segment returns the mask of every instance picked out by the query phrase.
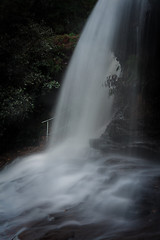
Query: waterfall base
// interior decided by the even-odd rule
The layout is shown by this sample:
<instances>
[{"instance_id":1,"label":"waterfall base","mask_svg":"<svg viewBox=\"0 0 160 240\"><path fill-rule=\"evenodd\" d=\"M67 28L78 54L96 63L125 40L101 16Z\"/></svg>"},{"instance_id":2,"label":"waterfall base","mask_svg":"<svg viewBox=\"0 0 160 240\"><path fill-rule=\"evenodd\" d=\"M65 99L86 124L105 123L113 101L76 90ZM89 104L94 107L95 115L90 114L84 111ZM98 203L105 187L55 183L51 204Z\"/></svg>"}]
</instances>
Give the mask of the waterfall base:
<instances>
[{"instance_id":1,"label":"waterfall base","mask_svg":"<svg viewBox=\"0 0 160 240\"><path fill-rule=\"evenodd\" d=\"M160 222L159 212L160 210L159 202L160 200L160 178L155 178L150 184L149 188L144 191L138 211L140 210L138 224L131 228L126 230L124 226L119 227L113 225L109 222L104 221L99 223L85 224L79 224L77 217L77 212L79 212L81 207L79 206L74 207L55 214L51 214L46 218L39 221L29 223L26 229L22 225L21 231L18 231L19 234L15 235L14 240L18 239L21 240L54 240L80 240L84 239L91 240L96 240L100 239L107 240L145 240L143 239L152 240L159 240L160 236L159 226Z\"/></svg>"},{"instance_id":2,"label":"waterfall base","mask_svg":"<svg viewBox=\"0 0 160 240\"><path fill-rule=\"evenodd\" d=\"M46 154L32 156L25 160L19 169L19 177L14 176L14 165L8 170L11 177L6 182L5 177L0 186L3 190L5 195L0 196L0 200L5 202L6 209L0 209L1 222L0 231L0 235L3 240L7 240L10 238L14 240L51 240L55 239L60 240L80 240L84 239L91 240L96 240L100 239L107 240L138 240L142 240L147 236L148 240L156 240L160 237L159 226L160 221L159 212L160 190L159 165L149 161L145 158L135 157L113 152L103 153L90 148L75 149L73 145L72 151L68 146L52 152L46 157ZM11 200L9 197L11 192L14 202L13 206L9 204ZM81 160L77 166L77 159ZM47 161L42 164L42 159ZM14 195L12 189L17 192ZM56 186L52 187L56 182ZM16 170L18 165L15 165Z\"/></svg>"}]
</instances>

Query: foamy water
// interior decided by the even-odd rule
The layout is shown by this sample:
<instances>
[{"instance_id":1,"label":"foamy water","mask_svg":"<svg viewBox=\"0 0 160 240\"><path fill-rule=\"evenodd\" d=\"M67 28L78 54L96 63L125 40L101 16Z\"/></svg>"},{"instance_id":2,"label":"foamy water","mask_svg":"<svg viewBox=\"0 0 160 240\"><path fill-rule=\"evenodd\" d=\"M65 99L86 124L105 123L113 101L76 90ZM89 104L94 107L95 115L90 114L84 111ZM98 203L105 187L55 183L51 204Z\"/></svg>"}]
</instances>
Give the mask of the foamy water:
<instances>
[{"instance_id":1,"label":"foamy water","mask_svg":"<svg viewBox=\"0 0 160 240\"><path fill-rule=\"evenodd\" d=\"M0 216L1 220L0 235L6 239L11 230L21 226L26 227L30 221L35 221L53 214L64 211L67 209L74 207L80 208L79 215L79 224L95 223L109 220L110 223L126 225L127 226L132 219L137 209L136 202L140 197L141 188L147 183L147 178L154 176L160 172L156 168L147 163L142 159L128 156L113 154L104 155L93 149L86 147L77 147L73 141L71 146L70 144L59 147L52 152L44 152L43 154L35 155L26 158L17 163L16 162L11 165L2 172L0 178L0 203Z\"/></svg>"},{"instance_id":2,"label":"foamy water","mask_svg":"<svg viewBox=\"0 0 160 240\"><path fill-rule=\"evenodd\" d=\"M6 240L15 236L15 234L25 230L30 222L45 218L49 220L49 215L64 211L73 207L77 207L77 217L76 224L95 223L105 221L115 224L121 224L127 227L136 214L137 204L140 197L141 190L147 183L147 179L158 175L158 168L152 166L143 159L125 155L112 153L104 154L89 147L89 139L100 136L104 127L111 119L113 98L109 96L109 90L103 86L107 76L116 74L117 78L121 73L121 65L115 57L112 51L114 41L122 17L127 10L128 14L125 14L125 21L129 21L133 0L99 0L85 27L73 56L65 77L64 83L58 103L52 135L48 148L42 153L36 154L23 159L18 159L3 170L0 175L0 235L1 239ZM136 0L137 5L137 9L141 10L137 13L137 17L140 21L143 16L143 9L146 1L142 1Z\"/></svg>"}]
</instances>

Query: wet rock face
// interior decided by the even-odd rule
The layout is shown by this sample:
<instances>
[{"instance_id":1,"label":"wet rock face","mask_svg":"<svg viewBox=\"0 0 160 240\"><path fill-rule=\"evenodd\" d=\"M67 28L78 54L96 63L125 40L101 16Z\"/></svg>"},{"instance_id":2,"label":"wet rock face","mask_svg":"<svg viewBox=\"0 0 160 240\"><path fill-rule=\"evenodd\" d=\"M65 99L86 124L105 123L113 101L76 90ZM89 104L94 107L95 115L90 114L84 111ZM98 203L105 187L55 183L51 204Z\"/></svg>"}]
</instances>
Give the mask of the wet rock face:
<instances>
[{"instance_id":1,"label":"wet rock face","mask_svg":"<svg viewBox=\"0 0 160 240\"><path fill-rule=\"evenodd\" d=\"M74 220L76 219L78 207L59 213L52 215L55 217L46 218L39 221L30 223L27 228L21 228L21 232L20 230L18 235L17 233L13 239L14 240L18 239L25 240L81 240L85 239L89 240L102 239L106 240L110 239L115 240L145 240L143 239L152 240L160 240L160 234L159 230L160 218L159 216L160 208L159 204L160 200L160 180L159 176L149 180L149 184L145 186L142 192L143 196L138 203L138 207L135 213L135 220L138 216L139 221L137 226L127 230L116 228L112 228L109 222L104 221L96 224L93 223L89 224L81 224L77 225ZM67 220L72 220L72 223L67 225L63 224ZM58 224L63 225L58 227Z\"/></svg>"},{"instance_id":2,"label":"wet rock face","mask_svg":"<svg viewBox=\"0 0 160 240\"><path fill-rule=\"evenodd\" d=\"M127 143L128 139L129 141L130 135L130 131L128 125L128 121L123 119L114 119L108 126L105 132L102 137L103 138L104 138L108 135L109 138L113 141L117 143Z\"/></svg>"},{"instance_id":3,"label":"wet rock face","mask_svg":"<svg viewBox=\"0 0 160 240\"><path fill-rule=\"evenodd\" d=\"M160 106L160 96L159 98L160 90L159 72L160 58L160 23L159 19L160 13L160 0L148 0L149 6L145 16L145 20L142 33L140 47L141 50L139 54L139 80L138 93L141 97L142 101L141 105L141 109L138 109L138 113L140 116L136 121L136 125L131 126L132 117L129 119L129 107L128 109L125 107L126 99L122 102L121 109L117 111L110 123L107 127L104 133L99 140L92 140L91 145L99 149L105 150L119 148L126 148L132 146L140 148L150 149L152 151L157 152L159 151L160 133L160 116L159 112ZM132 45L135 40L132 36L134 35L134 23L136 20L133 15L131 29L129 35L125 34L118 34L119 37L117 37L118 42L114 50L115 54L120 61L123 69L128 55L134 54L134 49L127 48L125 52L123 43L127 35L128 42L129 42L128 46ZM121 98L124 96L124 90L119 89ZM127 81L127 75L124 71L123 74L126 77L125 81ZM130 90L127 89L127 93L130 94ZM119 96L117 102L119 105ZM108 148L107 144L111 145Z\"/></svg>"},{"instance_id":4,"label":"wet rock face","mask_svg":"<svg viewBox=\"0 0 160 240\"><path fill-rule=\"evenodd\" d=\"M130 109L128 106L117 111L113 117L111 121L104 132L99 139L94 139L90 140L91 147L98 149L104 152L118 152L139 155L144 157L153 159L158 157L160 150L159 145L160 147L159 141L155 137L155 133L152 127L152 124L149 128L148 125L144 124L144 120L142 117L134 120L130 116Z\"/></svg>"},{"instance_id":5,"label":"wet rock face","mask_svg":"<svg viewBox=\"0 0 160 240\"><path fill-rule=\"evenodd\" d=\"M107 136L113 141L117 143L126 144L129 142L133 142L137 137L140 138L142 134L143 124L142 126L141 120L140 120L133 118L132 120L132 114L130 111L130 107L128 106L117 111L115 115L113 117L110 123L107 127L104 134L103 133L102 138L104 138Z\"/></svg>"},{"instance_id":6,"label":"wet rock face","mask_svg":"<svg viewBox=\"0 0 160 240\"><path fill-rule=\"evenodd\" d=\"M159 98L160 90L160 80L159 82L160 75L159 71L160 61L160 20L159 22L160 14L160 0L148 0L148 8L146 12L141 34L139 46L140 50L138 59L139 65L139 90L142 97L143 98L145 115L144 121L146 126L147 124L153 129L149 132L149 136L154 135L160 139L160 116L159 112L160 106L160 96ZM129 24L129 31L126 32L125 25L122 17L122 22L120 22L121 30L117 37L117 41L113 50L115 55L119 60L123 69L127 60L128 56L136 55L135 51L136 39L135 40L136 32L137 20L133 13L131 16L131 21ZM124 89L120 95L124 95ZM136 1L133 1L133 8ZM125 41L128 44L124 44ZM155 133L151 132L155 131Z\"/></svg>"},{"instance_id":7,"label":"wet rock face","mask_svg":"<svg viewBox=\"0 0 160 240\"><path fill-rule=\"evenodd\" d=\"M143 92L143 95L146 106L146 111L148 111L148 114L145 119L146 124L149 123L149 124L158 134L160 139L160 113L159 115L160 101L159 95L160 91L159 70L160 60L159 56L160 50L160 23L159 19L160 15L160 1L158 0L149 0L149 5L150 7L146 15L146 19L145 23L144 32L142 40L141 53L141 88Z\"/></svg>"}]
</instances>

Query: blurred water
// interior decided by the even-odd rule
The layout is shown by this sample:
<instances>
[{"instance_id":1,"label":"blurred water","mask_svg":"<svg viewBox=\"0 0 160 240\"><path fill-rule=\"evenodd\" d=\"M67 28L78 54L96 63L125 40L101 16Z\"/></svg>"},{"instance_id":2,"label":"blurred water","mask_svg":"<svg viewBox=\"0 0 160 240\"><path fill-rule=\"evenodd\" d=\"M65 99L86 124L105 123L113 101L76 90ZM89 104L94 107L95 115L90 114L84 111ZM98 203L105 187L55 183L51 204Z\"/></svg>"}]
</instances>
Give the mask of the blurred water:
<instances>
[{"instance_id":1,"label":"blurred water","mask_svg":"<svg viewBox=\"0 0 160 240\"><path fill-rule=\"evenodd\" d=\"M116 70L120 63L115 58L112 49L113 39L118 27L118 23L122 14L121 9L125 4L126 0L119 1L117 0L112 1L110 0L99 0L85 27L71 60L70 64L66 73L59 100L58 101L57 110L55 115L56 117L53 128L53 137L50 143L52 145L57 139L62 141L71 137L75 137L78 142L87 142L89 138L95 136L100 128L107 124L107 122L111 119L112 97L109 97L108 88L104 87L104 83L107 75L115 74L120 75L121 70Z\"/></svg>"},{"instance_id":2,"label":"blurred water","mask_svg":"<svg viewBox=\"0 0 160 240\"><path fill-rule=\"evenodd\" d=\"M114 39L118 30L119 22L126 11L131 13L133 0L99 0L88 21L77 46L66 74L61 94L58 103L52 137L47 150L42 153L30 156L23 159L18 159L3 170L0 175L0 239L6 240L15 238L30 225L30 223L40 219L45 219L50 222L50 214L52 214L54 220L54 214L65 211L73 207L77 208L77 217L76 224L87 224L108 221L111 223L121 225L127 228L136 218L141 189L147 184L148 179L154 176L158 176L159 168L150 164L143 159L113 153L103 154L89 147L89 138L100 136L104 127L111 118L112 114L112 105L113 99L108 95L109 90L103 86L107 76L114 74L118 76L121 74L121 68L112 51ZM138 7L142 8L146 1L142 1L136 0ZM141 20L143 10L136 13ZM126 14L125 21L129 21L130 15ZM59 227L56 223L54 227ZM67 224L67 222L59 225Z\"/></svg>"},{"instance_id":3,"label":"blurred water","mask_svg":"<svg viewBox=\"0 0 160 240\"><path fill-rule=\"evenodd\" d=\"M47 219L50 214L54 214L65 211L73 207L77 208L77 224L88 224L108 221L113 224L120 225L127 228L135 219L138 209L137 203L140 198L140 193L142 189L152 177L158 176L159 172L159 166L154 166L142 159L118 154L111 153L106 156L93 149L86 147L78 147L72 143L72 150L70 143L62 145L51 151L38 155L34 155L14 163L1 172L0 181L0 233L1 239L8 239L11 234L15 233L22 228L27 227L30 222L42 219ZM61 222L60 227L71 222ZM55 224L55 228L59 226Z\"/></svg>"}]
</instances>

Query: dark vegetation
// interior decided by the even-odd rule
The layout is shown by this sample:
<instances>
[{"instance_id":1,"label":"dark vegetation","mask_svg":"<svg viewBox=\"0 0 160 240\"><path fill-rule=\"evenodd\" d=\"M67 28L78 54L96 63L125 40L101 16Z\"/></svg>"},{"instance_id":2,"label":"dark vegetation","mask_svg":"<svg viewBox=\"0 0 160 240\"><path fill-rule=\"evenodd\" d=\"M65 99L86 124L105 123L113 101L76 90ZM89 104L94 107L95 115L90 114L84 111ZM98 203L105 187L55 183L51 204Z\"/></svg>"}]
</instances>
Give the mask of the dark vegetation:
<instances>
[{"instance_id":1,"label":"dark vegetation","mask_svg":"<svg viewBox=\"0 0 160 240\"><path fill-rule=\"evenodd\" d=\"M62 0L43 0L39 1L35 0L2 0L0 3L0 75L1 79L0 86L0 143L0 152L4 152L14 148L37 144L45 133L45 130L41 124L41 121L49 118L52 110L55 105L61 84L61 80L74 48L78 40L81 29L92 8L96 1L94 0L70 0L66 1Z\"/></svg>"},{"instance_id":2,"label":"dark vegetation","mask_svg":"<svg viewBox=\"0 0 160 240\"><path fill-rule=\"evenodd\" d=\"M40 122L51 117L52 110L56 103L61 86L64 72L77 42L83 26L96 1L96 0L40 0L1 0L0 5L0 75L1 79L0 86L0 152L5 152L15 148L20 148L24 146L35 145L42 140L42 136L45 135L45 127ZM131 14L131 20L128 26L125 25L122 17L121 28L121 32L118 33L115 44L113 48L115 55L121 63L124 75L120 82L116 82L113 77L109 83L112 86L110 90L116 97L116 103L123 108L127 97L133 87L138 85L137 101L139 105L141 120L143 120L143 127L149 136L153 138L159 139L160 135L160 116L159 111L160 105L159 88L160 90L159 71L159 59L160 25L159 21L160 9L160 4L159 0L148 0L150 6L146 15L140 45L140 53L136 57L136 38L136 27L138 23L134 14ZM140 76L140 85L136 77L131 70L137 62ZM136 8L134 0L132 9ZM125 29L129 29L128 33Z\"/></svg>"}]
</instances>

